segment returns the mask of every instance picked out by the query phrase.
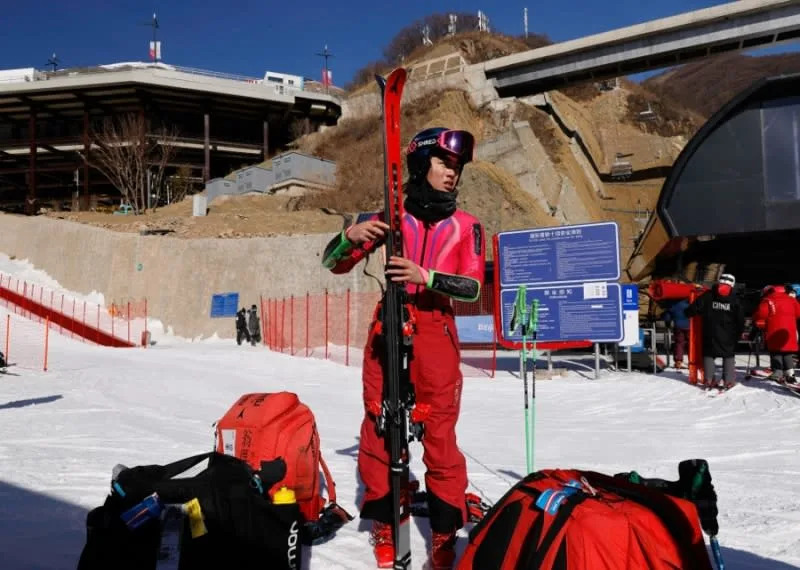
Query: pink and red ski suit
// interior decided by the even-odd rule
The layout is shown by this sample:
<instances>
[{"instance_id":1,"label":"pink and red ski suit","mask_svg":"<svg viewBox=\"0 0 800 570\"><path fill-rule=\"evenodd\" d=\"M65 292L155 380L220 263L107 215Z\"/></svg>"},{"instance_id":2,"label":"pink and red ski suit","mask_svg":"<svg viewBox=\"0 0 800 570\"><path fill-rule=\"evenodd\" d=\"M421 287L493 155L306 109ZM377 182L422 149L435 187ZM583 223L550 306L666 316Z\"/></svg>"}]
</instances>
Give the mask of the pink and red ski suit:
<instances>
[{"instance_id":1,"label":"pink and red ski suit","mask_svg":"<svg viewBox=\"0 0 800 570\"><path fill-rule=\"evenodd\" d=\"M464 211L456 210L454 214L438 222L427 224L406 212L402 221L404 256L420 266L427 285L408 284L407 288L409 301L415 308L416 323L409 374L415 389L417 409L430 409L424 420L423 461L426 467L425 479L432 529L437 532L449 532L460 528L466 520L465 492L467 485L466 462L457 445L455 427L459 416L462 385L459 343L450 297L473 302L477 298L484 278L485 244L483 228L477 219ZM365 488L361 513L362 518L391 522L388 445L384 438L377 435L373 410L380 406L383 391L382 344L373 325L365 347L362 376L365 413L361 428L358 462L359 473ZM323 263L335 273L347 272L380 244L368 243L359 248L351 247L335 258L329 255ZM347 244L346 231L332 241Z\"/></svg>"}]
</instances>

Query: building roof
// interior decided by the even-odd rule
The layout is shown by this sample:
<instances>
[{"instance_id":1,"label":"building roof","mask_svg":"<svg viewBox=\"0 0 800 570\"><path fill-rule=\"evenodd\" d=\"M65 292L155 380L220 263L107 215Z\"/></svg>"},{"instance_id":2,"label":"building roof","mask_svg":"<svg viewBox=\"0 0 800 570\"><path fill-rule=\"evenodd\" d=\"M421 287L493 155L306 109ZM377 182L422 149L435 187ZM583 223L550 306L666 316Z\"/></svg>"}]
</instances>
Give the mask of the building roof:
<instances>
[{"instance_id":1,"label":"building roof","mask_svg":"<svg viewBox=\"0 0 800 570\"><path fill-rule=\"evenodd\" d=\"M142 64L132 62L72 70L65 70L40 74L43 79L34 81L0 83L0 118L18 121L27 120L32 108L37 108L39 117L79 116L86 107L111 107L116 112L127 112L137 109L143 97L160 106L168 106L199 110L210 107L222 110L229 114L263 116L268 112L296 108L304 113L329 115L335 120L342 113L339 98L323 93L284 89L280 86L262 84L259 80L186 68L178 68L164 64Z\"/></svg>"}]
</instances>

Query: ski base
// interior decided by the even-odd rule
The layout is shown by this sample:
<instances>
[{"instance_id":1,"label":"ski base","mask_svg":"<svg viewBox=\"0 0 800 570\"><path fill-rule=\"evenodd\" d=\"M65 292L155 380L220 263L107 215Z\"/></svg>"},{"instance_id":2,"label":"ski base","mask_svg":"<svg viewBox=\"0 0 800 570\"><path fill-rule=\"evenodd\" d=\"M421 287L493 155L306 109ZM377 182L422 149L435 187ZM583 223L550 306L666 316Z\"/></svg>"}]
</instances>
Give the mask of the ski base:
<instances>
[{"instance_id":1,"label":"ski base","mask_svg":"<svg viewBox=\"0 0 800 570\"><path fill-rule=\"evenodd\" d=\"M796 384L790 384L784 381L769 379L769 381L776 385L780 387L785 391L797 397L800 397L800 385Z\"/></svg>"},{"instance_id":2,"label":"ski base","mask_svg":"<svg viewBox=\"0 0 800 570\"><path fill-rule=\"evenodd\" d=\"M753 376L747 379L754 379L760 381L767 382L780 388L784 391L796 397L800 397L800 383L793 383L795 384L788 383L784 380L780 380L766 376Z\"/></svg>"}]
</instances>

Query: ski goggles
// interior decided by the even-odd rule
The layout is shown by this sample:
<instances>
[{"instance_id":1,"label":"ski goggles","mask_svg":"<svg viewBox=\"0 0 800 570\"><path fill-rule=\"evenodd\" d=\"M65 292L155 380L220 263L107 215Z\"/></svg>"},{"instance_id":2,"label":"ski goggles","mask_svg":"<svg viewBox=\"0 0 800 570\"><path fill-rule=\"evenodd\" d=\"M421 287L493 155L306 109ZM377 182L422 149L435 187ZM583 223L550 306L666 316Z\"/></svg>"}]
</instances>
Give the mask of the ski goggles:
<instances>
[{"instance_id":1,"label":"ski goggles","mask_svg":"<svg viewBox=\"0 0 800 570\"><path fill-rule=\"evenodd\" d=\"M431 150L438 149L457 158L462 166L468 162L472 161L475 143L473 135L467 131L461 130L447 130L440 133L435 137L414 141L409 146L408 152L411 153L421 147L431 147Z\"/></svg>"}]
</instances>

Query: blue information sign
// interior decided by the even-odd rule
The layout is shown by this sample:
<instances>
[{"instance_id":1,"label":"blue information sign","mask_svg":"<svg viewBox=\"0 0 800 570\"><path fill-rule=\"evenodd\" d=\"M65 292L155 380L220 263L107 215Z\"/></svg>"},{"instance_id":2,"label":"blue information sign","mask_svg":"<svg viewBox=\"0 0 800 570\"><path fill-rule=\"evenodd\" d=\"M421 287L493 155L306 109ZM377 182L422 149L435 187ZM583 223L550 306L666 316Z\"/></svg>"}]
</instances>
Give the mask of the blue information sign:
<instances>
[{"instance_id":1,"label":"blue information sign","mask_svg":"<svg viewBox=\"0 0 800 570\"><path fill-rule=\"evenodd\" d=\"M623 338L623 334L620 285L616 283L593 282L580 284L566 285L536 286L527 288L526 304L530 306L534 298L539 300L537 341L570 341L617 342ZM514 302L517 293L517 289L503 289L500 294L502 335L506 340L519 342L523 339L519 331L514 334L510 333L509 328Z\"/></svg>"},{"instance_id":2,"label":"blue information sign","mask_svg":"<svg viewBox=\"0 0 800 570\"><path fill-rule=\"evenodd\" d=\"M639 311L638 286L634 284L625 284L621 286L622 288L622 309L628 311Z\"/></svg>"},{"instance_id":3,"label":"blue information sign","mask_svg":"<svg viewBox=\"0 0 800 570\"><path fill-rule=\"evenodd\" d=\"M455 316L459 339L462 344L491 344L494 340L494 323L492 315L478 315L476 316Z\"/></svg>"},{"instance_id":4,"label":"blue information sign","mask_svg":"<svg viewBox=\"0 0 800 570\"><path fill-rule=\"evenodd\" d=\"M620 276L620 266L618 228L616 222L599 223L505 232L498 233L499 283L501 289L523 285L555 284L594 281L617 281Z\"/></svg>"},{"instance_id":5,"label":"blue information sign","mask_svg":"<svg viewBox=\"0 0 800 570\"><path fill-rule=\"evenodd\" d=\"M216 294L212 295L211 304L210 317L214 318L223 317L235 317L238 309L239 297L239 292L234 293Z\"/></svg>"}]
</instances>

